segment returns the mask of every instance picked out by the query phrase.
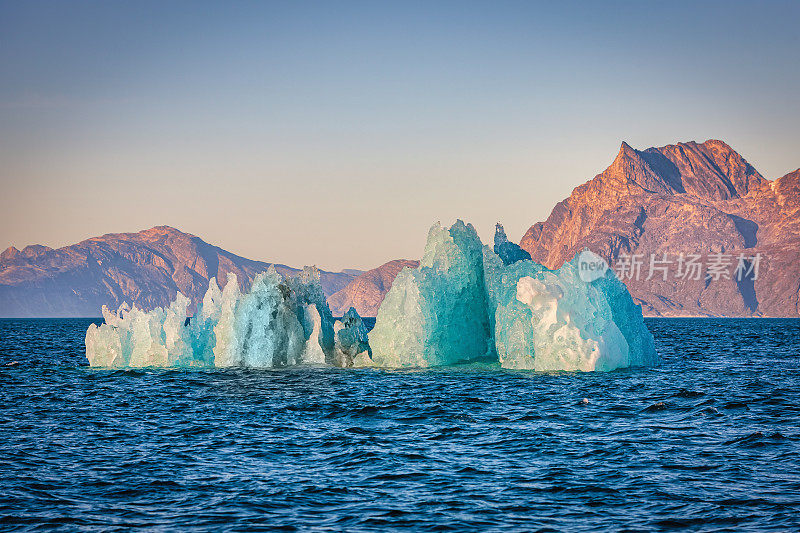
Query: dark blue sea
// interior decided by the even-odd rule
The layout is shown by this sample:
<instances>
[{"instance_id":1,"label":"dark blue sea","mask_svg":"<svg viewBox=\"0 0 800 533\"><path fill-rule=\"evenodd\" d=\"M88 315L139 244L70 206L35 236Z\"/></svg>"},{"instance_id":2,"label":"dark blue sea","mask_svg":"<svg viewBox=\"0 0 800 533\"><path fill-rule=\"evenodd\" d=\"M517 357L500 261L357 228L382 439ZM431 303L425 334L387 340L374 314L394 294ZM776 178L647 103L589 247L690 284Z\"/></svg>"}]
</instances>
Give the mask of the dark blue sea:
<instances>
[{"instance_id":1,"label":"dark blue sea","mask_svg":"<svg viewBox=\"0 0 800 533\"><path fill-rule=\"evenodd\" d=\"M419 531L800 530L800 320L649 319L663 363L660 367L600 373L535 373L480 366L414 371L315 369L196 371L158 370L112 371L87 368L83 340L89 320L1 320L0 329L0 527L4 529L114 530L133 526L159 530L275 530L382 531L400 528Z\"/></svg>"}]
</instances>

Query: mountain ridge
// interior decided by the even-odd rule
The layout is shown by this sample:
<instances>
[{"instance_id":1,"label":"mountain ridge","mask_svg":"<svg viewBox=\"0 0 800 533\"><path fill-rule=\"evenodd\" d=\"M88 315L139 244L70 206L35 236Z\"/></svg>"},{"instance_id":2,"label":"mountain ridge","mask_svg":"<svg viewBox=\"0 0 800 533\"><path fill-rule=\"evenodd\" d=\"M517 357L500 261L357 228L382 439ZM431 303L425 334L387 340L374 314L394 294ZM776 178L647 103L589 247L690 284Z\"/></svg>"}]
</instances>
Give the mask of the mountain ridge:
<instances>
[{"instance_id":1,"label":"mountain ridge","mask_svg":"<svg viewBox=\"0 0 800 533\"><path fill-rule=\"evenodd\" d=\"M524 234L519 245L545 266L555 269L586 247L604 257L613 266L626 256L655 257L665 253L674 258L698 253L706 263L715 254L763 256L758 279L648 279L623 279L634 298L649 316L800 316L800 168L771 181L763 177L747 160L722 140L711 139L701 143L693 141L637 150L624 141L611 164L555 205L547 219L533 224ZM102 304L116 307L125 300L147 309L168 304L179 289L196 304L213 275L223 285L229 272L235 273L245 289L254 275L273 264L242 257L169 226L157 226L135 233L111 233L57 249L32 244L20 250L12 246L0 253L0 316L96 316ZM321 281L334 314L342 314L352 306L363 316L374 316L399 270L418 266L417 260L397 259L365 272L353 268L337 272L321 271ZM295 275L299 269L276 263L275 268L285 276Z\"/></svg>"},{"instance_id":2,"label":"mountain ridge","mask_svg":"<svg viewBox=\"0 0 800 533\"><path fill-rule=\"evenodd\" d=\"M134 233L109 233L56 249L35 245L25 247L21 252L12 246L0 256L0 316L25 317L97 316L102 305L115 308L125 301L144 309L167 305L179 291L191 299L193 309L202 298L211 277L216 277L221 285L225 284L229 273L236 274L242 288L246 290L255 275L273 265L283 276L292 276L301 270L283 264L258 261L245 258L208 243L196 236L169 226L157 226ZM323 289L328 295L337 291L362 272L357 270L336 273L320 270Z\"/></svg>"},{"instance_id":3,"label":"mountain ridge","mask_svg":"<svg viewBox=\"0 0 800 533\"><path fill-rule=\"evenodd\" d=\"M706 259L714 254L764 256L758 279L751 280L753 288L744 287L730 279L708 280L625 280L631 293L650 316L799 316L798 299L800 272L800 219L797 215L800 196L800 173L795 171L772 181L766 179L738 153L722 141L713 139L700 143L692 141L638 151L624 142L612 164L590 181L575 188L570 196L556 205L546 220L532 224L519 243L537 261L550 268L557 268L584 248L592 249L613 265L622 257L640 255L646 259L666 253L677 258L684 254L703 254Z\"/></svg>"}]
</instances>

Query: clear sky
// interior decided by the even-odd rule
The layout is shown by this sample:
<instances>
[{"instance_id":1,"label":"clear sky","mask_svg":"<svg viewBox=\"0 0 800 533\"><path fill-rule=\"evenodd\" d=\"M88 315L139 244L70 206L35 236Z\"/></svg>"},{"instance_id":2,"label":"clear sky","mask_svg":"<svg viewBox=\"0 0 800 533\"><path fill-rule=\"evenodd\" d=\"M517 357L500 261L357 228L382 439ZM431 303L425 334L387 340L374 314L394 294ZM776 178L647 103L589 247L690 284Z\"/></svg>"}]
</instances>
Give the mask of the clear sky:
<instances>
[{"instance_id":1,"label":"clear sky","mask_svg":"<svg viewBox=\"0 0 800 533\"><path fill-rule=\"evenodd\" d=\"M0 1L0 247L38 243L58 247L97 235L169 224L248 258L326 268L371 268L396 257L420 257L428 227L438 219L450 224L457 216L473 223L486 241L498 219L516 241L532 223L546 218L555 203L610 164L624 139L637 149L691 140L724 139L770 179L800 167L800 3L796 2L392 2L136 2Z\"/></svg>"}]
</instances>

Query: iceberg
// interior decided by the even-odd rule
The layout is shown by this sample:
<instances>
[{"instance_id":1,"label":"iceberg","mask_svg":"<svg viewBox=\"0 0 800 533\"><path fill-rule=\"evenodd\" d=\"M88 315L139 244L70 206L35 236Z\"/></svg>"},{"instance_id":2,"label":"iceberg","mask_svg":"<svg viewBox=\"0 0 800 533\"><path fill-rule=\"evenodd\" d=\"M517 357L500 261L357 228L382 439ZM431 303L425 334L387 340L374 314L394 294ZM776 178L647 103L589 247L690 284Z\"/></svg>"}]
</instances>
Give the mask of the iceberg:
<instances>
[{"instance_id":1,"label":"iceberg","mask_svg":"<svg viewBox=\"0 0 800 533\"><path fill-rule=\"evenodd\" d=\"M254 278L250 291L245 294L241 293L234 277L230 277L222 296L222 310L218 322L214 328L215 345L214 352L214 367L248 366L253 367L275 367L299 363L306 344L306 336L298 315L303 315L306 309L298 308L281 281L280 275L273 269Z\"/></svg>"},{"instance_id":2,"label":"iceberg","mask_svg":"<svg viewBox=\"0 0 800 533\"><path fill-rule=\"evenodd\" d=\"M652 336L645 326L640 307L634 303L624 284L607 268L588 277L581 273L580 267L587 261L593 266L605 262L587 250L555 271L533 261L528 253L508 240L501 224L496 225L494 248L483 247L473 227L459 220L447 230L437 223L430 231L419 268L402 270L379 309L375 327L369 334L375 365L391 367L427 367L495 359L503 368L545 371L606 371L624 367L652 365L658 362Z\"/></svg>"},{"instance_id":3,"label":"iceberg","mask_svg":"<svg viewBox=\"0 0 800 533\"><path fill-rule=\"evenodd\" d=\"M211 280L207 291L193 318L187 319L188 298L179 293L170 306L146 312L124 304L114 313L103 307L104 325L89 325L86 336L86 354L91 366L123 368L130 367L278 367L297 364L331 364L335 363L333 320L319 282L319 271L313 267L307 267L295 278L285 280L272 268L255 277L249 291L242 294L235 275L229 274L225 289L221 291L215 279Z\"/></svg>"},{"instance_id":4,"label":"iceberg","mask_svg":"<svg viewBox=\"0 0 800 533\"><path fill-rule=\"evenodd\" d=\"M103 305L102 312L105 323L101 326L90 325L86 337L87 357L91 366L118 367L175 366L184 363L190 340L188 333L183 326L189 301L185 296L179 294L176 300L167 308L158 308L149 313L123 303L114 314Z\"/></svg>"},{"instance_id":5,"label":"iceberg","mask_svg":"<svg viewBox=\"0 0 800 533\"><path fill-rule=\"evenodd\" d=\"M439 222L430 228L421 263L416 269L404 268L398 275L379 308L375 326L369 334L375 365L386 367L423 367L449 365L485 358L489 352L491 335L488 318L481 242L473 226L459 220L449 228L443 228Z\"/></svg>"},{"instance_id":6,"label":"iceberg","mask_svg":"<svg viewBox=\"0 0 800 533\"><path fill-rule=\"evenodd\" d=\"M336 357L334 362L336 366L346 367L357 366L372 366L372 351L369 344L367 329L355 308L351 307L342 317L334 323Z\"/></svg>"},{"instance_id":7,"label":"iceberg","mask_svg":"<svg viewBox=\"0 0 800 533\"><path fill-rule=\"evenodd\" d=\"M223 290L213 278L193 318L187 319L188 299L180 293L168 307L145 311L124 304L114 313L103 307L104 324L87 328L86 353L91 366L119 368L136 367L244 367L269 368L296 365L323 365L349 367L419 368L477 362L494 362L504 368L543 371L602 371L658 364L653 337L646 328L640 306L635 304L625 286L601 258L586 249L555 271L533 261L529 253L509 241L501 224L497 224L493 248L482 244L473 226L458 219L449 229L438 223L431 227L419 267L402 269L380 306L373 331L369 332L353 307L338 320L334 320L320 284L319 270L307 266L297 277L284 280L273 268L256 276L248 292L241 292L236 276L230 274Z\"/></svg>"},{"instance_id":8,"label":"iceberg","mask_svg":"<svg viewBox=\"0 0 800 533\"><path fill-rule=\"evenodd\" d=\"M580 274L579 265L586 260L586 252L554 271L528 259L505 265L501 258L487 247L484 251L486 270L486 283L498 360L503 368L526 369L542 371L606 371L633 366L656 365L657 359L652 336L645 326L640 307L636 305L622 282L609 269L596 279L587 281Z\"/></svg>"}]
</instances>

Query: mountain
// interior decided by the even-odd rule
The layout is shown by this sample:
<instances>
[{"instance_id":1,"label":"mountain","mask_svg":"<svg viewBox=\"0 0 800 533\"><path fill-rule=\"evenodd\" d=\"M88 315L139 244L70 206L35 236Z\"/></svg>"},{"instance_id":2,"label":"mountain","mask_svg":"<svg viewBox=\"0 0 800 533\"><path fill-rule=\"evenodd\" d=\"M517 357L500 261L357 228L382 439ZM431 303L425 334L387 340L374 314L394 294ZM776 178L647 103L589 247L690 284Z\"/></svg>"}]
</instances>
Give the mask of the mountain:
<instances>
[{"instance_id":1,"label":"mountain","mask_svg":"<svg viewBox=\"0 0 800 533\"><path fill-rule=\"evenodd\" d=\"M773 181L766 180L744 158L722 141L712 139L703 143L689 142L638 151L624 142L615 160L604 172L574 190L570 197L557 204L546 221L533 224L519 243L538 262L555 269L586 247L604 257L619 274L647 315L664 316L800 316L800 169ZM701 268L687 276L691 256ZM642 274L637 278L633 273L638 262ZM737 275L741 255L741 275Z\"/></svg>"},{"instance_id":2,"label":"mountain","mask_svg":"<svg viewBox=\"0 0 800 533\"><path fill-rule=\"evenodd\" d=\"M533 224L519 243L538 262L555 269L586 247L604 257L619 273L647 316L800 316L800 169L773 181L765 179L743 157L722 141L710 140L703 143L689 142L638 151L624 142L612 164L598 176L573 190L570 196L556 205L547 220ZM147 309L168 304L179 289L196 303L205 292L210 276L224 282L228 272L236 273L243 288L247 288L255 274L268 268L270 264L240 257L173 228L161 226L137 233L111 234L55 250L39 245L8 249L0 254L0 316L96 316L102 304L115 308L125 300ZM418 261L396 259L370 271L321 272L322 284L334 314L339 316L352 306L363 316L374 316L398 272L405 267L417 267ZM275 268L285 276L294 276L299 270L276 263ZM744 277L735 275L741 255Z\"/></svg>"},{"instance_id":3,"label":"mountain","mask_svg":"<svg viewBox=\"0 0 800 533\"><path fill-rule=\"evenodd\" d=\"M386 263L376 268L363 273L348 283L345 287L328 298L329 305L334 316L342 316L352 305L361 316L376 317L379 306L392 284L395 278L404 267L415 268L419 265L419 261L413 260L398 259Z\"/></svg>"},{"instance_id":4,"label":"mountain","mask_svg":"<svg viewBox=\"0 0 800 533\"><path fill-rule=\"evenodd\" d=\"M216 277L222 286L226 282L228 273L235 273L242 288L248 288L254 276L268 268L271 264L244 258L207 243L198 237L167 226L159 226L141 232L112 234L91 238L76 244L57 249L34 245L21 250L11 247L0 254L0 317L43 317L98 316L102 305L117 308L124 300L147 310L170 303L179 290L192 300L192 311L207 289L209 278ZM321 271L321 280L326 296L336 292L363 272L357 269L337 273ZM276 263L275 268L284 276L294 276L300 270Z\"/></svg>"}]
</instances>

